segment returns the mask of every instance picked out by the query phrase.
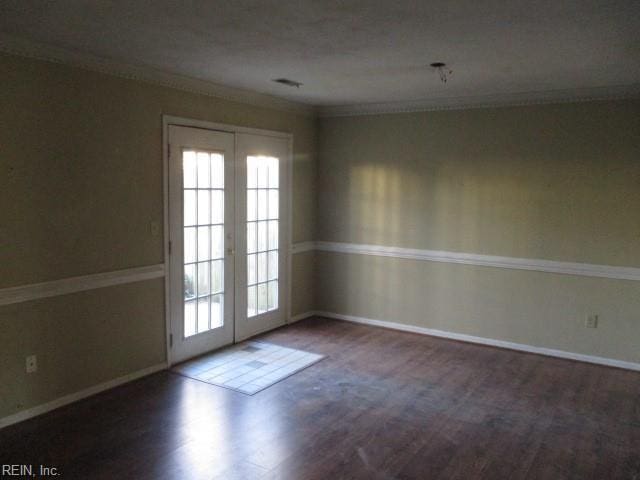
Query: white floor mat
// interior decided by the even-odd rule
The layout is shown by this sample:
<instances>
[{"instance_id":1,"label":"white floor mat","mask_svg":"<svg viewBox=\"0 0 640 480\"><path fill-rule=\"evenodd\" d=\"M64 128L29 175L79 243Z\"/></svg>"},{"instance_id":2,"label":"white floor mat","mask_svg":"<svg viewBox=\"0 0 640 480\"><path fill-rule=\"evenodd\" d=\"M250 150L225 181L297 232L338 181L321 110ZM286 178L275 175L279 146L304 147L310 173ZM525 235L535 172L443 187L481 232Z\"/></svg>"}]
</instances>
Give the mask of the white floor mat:
<instances>
[{"instance_id":1,"label":"white floor mat","mask_svg":"<svg viewBox=\"0 0 640 480\"><path fill-rule=\"evenodd\" d=\"M252 395L306 368L324 358L324 356L317 354L258 341L247 341L175 366L172 371L188 377L208 383L237 391L245 394Z\"/></svg>"}]
</instances>

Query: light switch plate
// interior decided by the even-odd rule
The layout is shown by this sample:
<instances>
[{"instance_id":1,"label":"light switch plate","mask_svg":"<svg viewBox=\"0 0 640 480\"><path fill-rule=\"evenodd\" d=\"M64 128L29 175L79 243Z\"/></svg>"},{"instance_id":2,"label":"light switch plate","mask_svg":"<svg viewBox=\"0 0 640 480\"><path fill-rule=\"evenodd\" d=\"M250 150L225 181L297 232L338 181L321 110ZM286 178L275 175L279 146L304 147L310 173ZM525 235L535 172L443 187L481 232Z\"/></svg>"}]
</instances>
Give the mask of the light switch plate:
<instances>
[{"instance_id":1,"label":"light switch plate","mask_svg":"<svg viewBox=\"0 0 640 480\"><path fill-rule=\"evenodd\" d=\"M154 237L156 237L160 235L160 223L157 221L151 221L150 223L150 227L151 235Z\"/></svg>"}]
</instances>

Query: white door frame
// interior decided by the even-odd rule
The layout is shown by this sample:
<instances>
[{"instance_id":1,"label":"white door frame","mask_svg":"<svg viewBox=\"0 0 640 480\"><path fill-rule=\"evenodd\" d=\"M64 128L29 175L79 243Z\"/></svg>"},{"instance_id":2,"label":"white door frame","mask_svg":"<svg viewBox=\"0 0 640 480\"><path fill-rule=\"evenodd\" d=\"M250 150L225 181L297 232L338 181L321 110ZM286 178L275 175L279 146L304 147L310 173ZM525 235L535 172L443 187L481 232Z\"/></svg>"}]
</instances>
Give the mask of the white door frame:
<instances>
[{"instance_id":1,"label":"white door frame","mask_svg":"<svg viewBox=\"0 0 640 480\"><path fill-rule=\"evenodd\" d=\"M163 219L164 223L163 236L165 276L165 309L166 353L167 363L169 367L173 364L171 344L171 311L170 282L171 278L169 252L169 138L168 131L170 125L199 128L236 134L244 133L269 136L288 140L288 157L281 174L286 176L289 187L286 192L281 193L286 196L285 202L288 206L286 236L282 241L285 251L287 274L287 292L285 306L285 322L289 324L291 316L292 268L291 264L292 218L292 200L293 184L292 180L293 160L293 135L289 133L204 121L169 115L162 115L163 189ZM236 135L236 157L238 150Z\"/></svg>"}]
</instances>

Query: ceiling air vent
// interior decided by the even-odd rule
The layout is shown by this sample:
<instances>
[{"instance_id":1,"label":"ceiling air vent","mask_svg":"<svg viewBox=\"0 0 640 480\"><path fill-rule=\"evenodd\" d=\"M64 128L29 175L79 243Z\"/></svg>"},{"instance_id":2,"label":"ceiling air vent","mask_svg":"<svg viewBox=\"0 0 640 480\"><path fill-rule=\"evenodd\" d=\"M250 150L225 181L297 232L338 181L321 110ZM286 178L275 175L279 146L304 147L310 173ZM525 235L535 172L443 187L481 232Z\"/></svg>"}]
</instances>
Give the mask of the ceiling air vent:
<instances>
[{"instance_id":1,"label":"ceiling air vent","mask_svg":"<svg viewBox=\"0 0 640 480\"><path fill-rule=\"evenodd\" d=\"M292 87L300 88L303 84L299 82L285 78L279 78L273 80L274 82L282 84L287 86Z\"/></svg>"},{"instance_id":2,"label":"ceiling air vent","mask_svg":"<svg viewBox=\"0 0 640 480\"><path fill-rule=\"evenodd\" d=\"M434 62L429 65L433 68L438 72L440 79L443 83L447 83L448 78L452 75L453 71L443 62Z\"/></svg>"}]
</instances>

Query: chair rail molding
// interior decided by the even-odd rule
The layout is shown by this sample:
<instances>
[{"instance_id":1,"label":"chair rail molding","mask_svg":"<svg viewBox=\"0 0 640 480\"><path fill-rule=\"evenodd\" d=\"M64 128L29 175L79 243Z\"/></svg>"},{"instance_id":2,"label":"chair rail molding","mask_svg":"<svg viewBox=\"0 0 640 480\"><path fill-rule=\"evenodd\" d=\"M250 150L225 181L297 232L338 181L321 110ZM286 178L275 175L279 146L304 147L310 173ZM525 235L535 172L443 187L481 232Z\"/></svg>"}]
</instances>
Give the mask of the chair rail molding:
<instances>
[{"instance_id":1,"label":"chair rail molding","mask_svg":"<svg viewBox=\"0 0 640 480\"><path fill-rule=\"evenodd\" d=\"M300 242L292 244L291 251L292 254L308 252L308 251L312 251L317 248L316 247L316 242L310 241L303 241L305 242Z\"/></svg>"},{"instance_id":2,"label":"chair rail molding","mask_svg":"<svg viewBox=\"0 0 640 480\"><path fill-rule=\"evenodd\" d=\"M165 277L165 264L155 264L157 265L146 266L121 270L67 278L40 283L19 286L0 289L0 306L12 304L84 291L118 285Z\"/></svg>"},{"instance_id":3,"label":"chair rail molding","mask_svg":"<svg viewBox=\"0 0 640 480\"><path fill-rule=\"evenodd\" d=\"M308 251L312 249L317 251L378 256L436 262L472 265L500 268L535 271L551 273L625 280L640 281L640 268L548 260L489 255L461 252L441 251L376 245L321 241L294 244L293 252Z\"/></svg>"}]
</instances>

